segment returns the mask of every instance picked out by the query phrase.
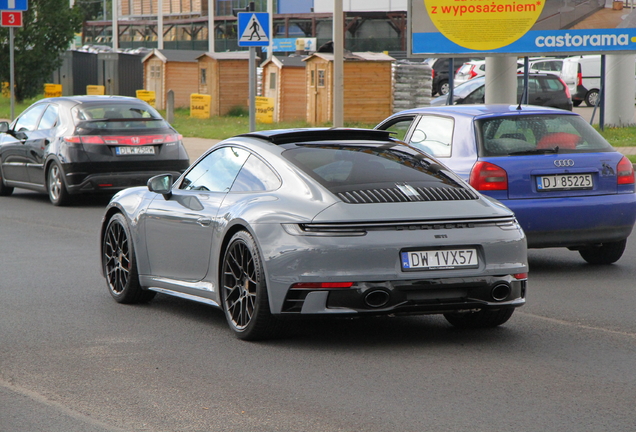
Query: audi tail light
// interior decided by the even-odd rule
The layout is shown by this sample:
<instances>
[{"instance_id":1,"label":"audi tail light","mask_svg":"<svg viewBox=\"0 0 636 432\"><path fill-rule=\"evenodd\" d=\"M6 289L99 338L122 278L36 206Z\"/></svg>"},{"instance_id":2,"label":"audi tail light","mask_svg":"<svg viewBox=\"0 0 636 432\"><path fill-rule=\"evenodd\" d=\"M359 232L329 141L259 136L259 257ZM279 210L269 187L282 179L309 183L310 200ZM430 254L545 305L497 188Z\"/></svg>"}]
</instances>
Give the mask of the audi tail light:
<instances>
[{"instance_id":1,"label":"audi tail light","mask_svg":"<svg viewBox=\"0 0 636 432\"><path fill-rule=\"evenodd\" d=\"M503 168L491 163L483 161L478 161L473 167L470 174L469 181L470 185L479 191L508 190L508 182L507 173Z\"/></svg>"},{"instance_id":2,"label":"audi tail light","mask_svg":"<svg viewBox=\"0 0 636 432\"><path fill-rule=\"evenodd\" d=\"M617 182L619 185L624 184L635 184L635 178L633 166L632 162L624 155L617 165Z\"/></svg>"}]
</instances>

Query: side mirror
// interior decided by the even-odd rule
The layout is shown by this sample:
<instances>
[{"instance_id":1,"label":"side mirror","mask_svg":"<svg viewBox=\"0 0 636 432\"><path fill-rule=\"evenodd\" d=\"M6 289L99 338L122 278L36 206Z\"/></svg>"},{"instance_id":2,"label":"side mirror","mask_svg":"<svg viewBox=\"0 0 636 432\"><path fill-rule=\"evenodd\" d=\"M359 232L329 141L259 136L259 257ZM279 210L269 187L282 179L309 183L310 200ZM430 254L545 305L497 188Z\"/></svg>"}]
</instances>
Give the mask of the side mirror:
<instances>
[{"instance_id":1,"label":"side mirror","mask_svg":"<svg viewBox=\"0 0 636 432\"><path fill-rule=\"evenodd\" d=\"M3 122L0 122L0 133L7 133L9 130L9 123L5 121L1 121Z\"/></svg>"},{"instance_id":2,"label":"side mirror","mask_svg":"<svg viewBox=\"0 0 636 432\"><path fill-rule=\"evenodd\" d=\"M172 191L173 177L171 174L164 174L155 176L149 179L147 184L149 191L157 193L163 195L166 200L170 198L172 194L171 189Z\"/></svg>"}]
</instances>

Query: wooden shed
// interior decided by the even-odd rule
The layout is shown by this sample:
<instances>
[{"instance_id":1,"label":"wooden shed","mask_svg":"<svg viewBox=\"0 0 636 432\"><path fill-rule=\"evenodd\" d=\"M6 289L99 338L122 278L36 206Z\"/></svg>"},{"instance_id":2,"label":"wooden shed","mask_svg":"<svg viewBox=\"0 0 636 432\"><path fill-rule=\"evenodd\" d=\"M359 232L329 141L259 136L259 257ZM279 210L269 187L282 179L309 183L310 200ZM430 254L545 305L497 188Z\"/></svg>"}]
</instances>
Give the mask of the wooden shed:
<instances>
[{"instance_id":1,"label":"wooden shed","mask_svg":"<svg viewBox=\"0 0 636 432\"><path fill-rule=\"evenodd\" d=\"M301 120L307 119L307 86L305 70L306 64L303 60L307 56L298 56L278 57L274 56L263 63L262 84L262 93L264 97L274 98L274 122Z\"/></svg>"},{"instance_id":2,"label":"wooden shed","mask_svg":"<svg viewBox=\"0 0 636 432\"><path fill-rule=\"evenodd\" d=\"M249 96L249 51L204 53L197 57L198 65L198 93L211 95L210 116L226 115L233 107L239 106L247 109Z\"/></svg>"},{"instance_id":3,"label":"wooden shed","mask_svg":"<svg viewBox=\"0 0 636 432\"><path fill-rule=\"evenodd\" d=\"M344 64L344 121L353 122L376 123L392 114L393 95L392 76L392 64L394 59L386 54L366 52L345 53ZM333 103L333 53L318 52L305 59L306 65L307 100L307 121L312 124L317 125L332 121Z\"/></svg>"},{"instance_id":4,"label":"wooden shed","mask_svg":"<svg viewBox=\"0 0 636 432\"><path fill-rule=\"evenodd\" d=\"M175 107L190 107L190 95L198 92L198 63L197 58L204 52L187 50L165 50L153 49L153 51L147 54L142 61L144 68L144 89L155 92L156 101L154 106L159 109L166 109L166 93L171 89L174 93Z\"/></svg>"}]
</instances>

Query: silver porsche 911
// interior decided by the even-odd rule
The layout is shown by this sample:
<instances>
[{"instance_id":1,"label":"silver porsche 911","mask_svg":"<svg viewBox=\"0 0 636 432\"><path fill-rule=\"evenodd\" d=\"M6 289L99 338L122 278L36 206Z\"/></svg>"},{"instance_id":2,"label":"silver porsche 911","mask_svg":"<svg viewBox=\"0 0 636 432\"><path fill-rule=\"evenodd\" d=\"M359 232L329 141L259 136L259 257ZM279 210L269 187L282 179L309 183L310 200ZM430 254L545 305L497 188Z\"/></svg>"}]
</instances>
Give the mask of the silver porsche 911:
<instances>
[{"instance_id":1,"label":"silver porsche 911","mask_svg":"<svg viewBox=\"0 0 636 432\"><path fill-rule=\"evenodd\" d=\"M337 128L266 131L246 134L222 141L208 150L175 181L169 174L152 177L146 186L127 189L114 196L104 215L101 232L102 267L110 293L120 303L148 302L159 292L214 305L224 311L231 330L241 339L253 340L271 337L284 326L286 317L326 315L334 317L391 314L443 314L452 325L460 327L492 327L504 324L525 300L528 273L525 235L510 210L493 200L484 197L435 159L391 137L387 131Z\"/></svg>"}]
</instances>

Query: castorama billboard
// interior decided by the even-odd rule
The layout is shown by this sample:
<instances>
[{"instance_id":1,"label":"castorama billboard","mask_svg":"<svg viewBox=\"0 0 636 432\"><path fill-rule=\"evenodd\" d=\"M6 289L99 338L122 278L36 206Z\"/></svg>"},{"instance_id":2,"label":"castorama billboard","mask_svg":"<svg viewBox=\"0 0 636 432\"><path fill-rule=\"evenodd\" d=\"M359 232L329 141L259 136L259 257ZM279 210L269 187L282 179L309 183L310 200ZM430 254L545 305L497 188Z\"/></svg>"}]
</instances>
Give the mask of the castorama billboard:
<instances>
[{"instance_id":1,"label":"castorama billboard","mask_svg":"<svg viewBox=\"0 0 636 432\"><path fill-rule=\"evenodd\" d=\"M409 6L410 38L410 51L412 55L503 54L531 55L535 54L568 55L575 53L604 53L636 51L636 8L613 8L614 0L410 0Z\"/></svg>"}]
</instances>

